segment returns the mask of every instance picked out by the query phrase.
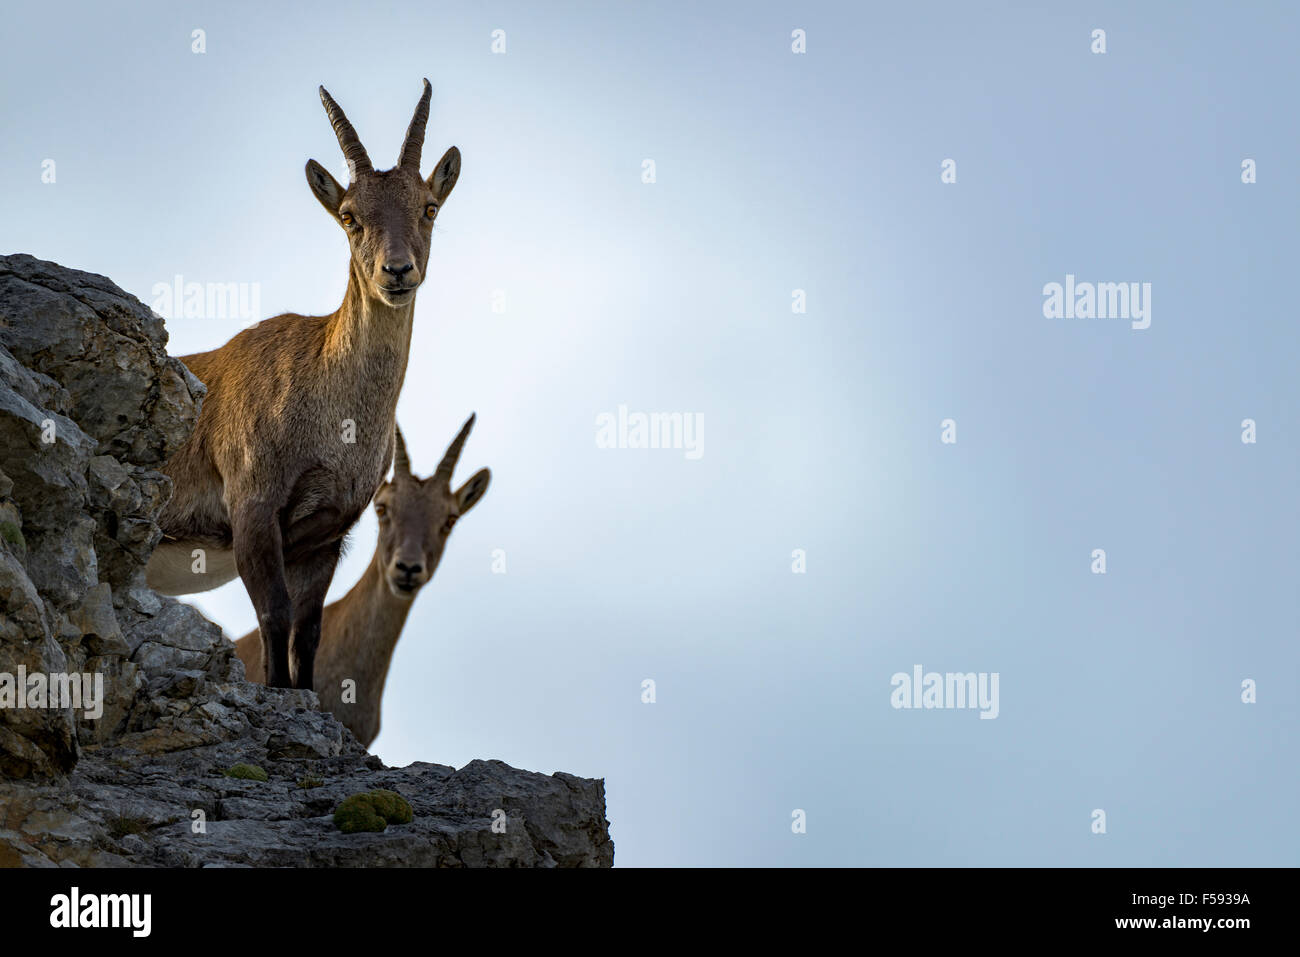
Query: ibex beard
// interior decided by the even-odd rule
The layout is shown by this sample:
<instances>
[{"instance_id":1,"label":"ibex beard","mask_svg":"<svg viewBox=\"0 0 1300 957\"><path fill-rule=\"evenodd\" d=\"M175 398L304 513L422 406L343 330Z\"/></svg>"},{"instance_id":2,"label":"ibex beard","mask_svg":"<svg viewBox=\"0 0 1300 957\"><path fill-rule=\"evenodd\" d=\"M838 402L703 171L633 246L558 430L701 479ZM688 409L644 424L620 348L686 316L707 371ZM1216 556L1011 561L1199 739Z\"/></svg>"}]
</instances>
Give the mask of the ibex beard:
<instances>
[{"instance_id":1,"label":"ibex beard","mask_svg":"<svg viewBox=\"0 0 1300 957\"><path fill-rule=\"evenodd\" d=\"M376 172L350 121L322 86L320 95L349 167L346 190L315 160L307 162L306 178L314 195L345 232L350 246L349 279L342 306L328 316L279 315L242 332L219 349L181 358L209 390L193 434L164 468L175 491L160 520L164 536L147 569L148 585L165 594L199 593L241 577L254 606L264 652L266 685L311 689L323 604L346 536L386 476L394 454L395 411L409 356L416 291L425 278L433 223L460 175L460 151L450 147L427 179L420 176L420 157L432 91L427 79L394 169Z\"/></svg>"}]
</instances>

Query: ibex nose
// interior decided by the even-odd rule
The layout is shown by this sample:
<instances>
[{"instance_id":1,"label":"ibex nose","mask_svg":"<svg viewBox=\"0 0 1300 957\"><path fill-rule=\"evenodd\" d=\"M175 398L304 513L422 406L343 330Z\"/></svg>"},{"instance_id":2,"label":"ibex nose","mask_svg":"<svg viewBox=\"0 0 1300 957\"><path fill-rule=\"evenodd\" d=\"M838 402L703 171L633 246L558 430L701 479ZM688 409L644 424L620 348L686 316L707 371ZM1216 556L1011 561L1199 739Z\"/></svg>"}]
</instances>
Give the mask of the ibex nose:
<instances>
[{"instance_id":1,"label":"ibex nose","mask_svg":"<svg viewBox=\"0 0 1300 957\"><path fill-rule=\"evenodd\" d=\"M382 270L386 273L396 278L400 278L413 269L413 264L409 262L401 263L394 261L383 265Z\"/></svg>"},{"instance_id":2,"label":"ibex nose","mask_svg":"<svg viewBox=\"0 0 1300 957\"><path fill-rule=\"evenodd\" d=\"M422 573L422 564L418 562L409 565L397 560L394 566L408 578Z\"/></svg>"}]
</instances>

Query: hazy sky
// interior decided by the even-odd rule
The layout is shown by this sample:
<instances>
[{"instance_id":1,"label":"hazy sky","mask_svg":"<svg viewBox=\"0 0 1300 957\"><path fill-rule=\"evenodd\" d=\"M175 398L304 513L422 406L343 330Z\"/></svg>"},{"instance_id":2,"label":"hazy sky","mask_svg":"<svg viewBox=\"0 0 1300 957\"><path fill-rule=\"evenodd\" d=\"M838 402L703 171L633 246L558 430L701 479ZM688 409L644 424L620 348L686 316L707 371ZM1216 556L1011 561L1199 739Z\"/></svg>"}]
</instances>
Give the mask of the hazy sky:
<instances>
[{"instance_id":1,"label":"hazy sky","mask_svg":"<svg viewBox=\"0 0 1300 957\"><path fill-rule=\"evenodd\" d=\"M262 316L333 311L346 285L347 242L307 189L302 165L313 157L341 176L343 159L315 92L323 82L348 113L378 167L393 163L425 75L435 88L423 170L454 143L464 152L461 178L438 221L399 415L418 472L429 473L465 417L479 413L457 478L489 465L494 481L480 506L459 525L398 646L376 750L389 764L498 758L525 768L604 777L619 865L1294 865L1300 862L1297 675L1297 400L1295 10L1286 4L1050 4L334 4L324 0L295 13L252 3L45 4L6 9L0 75L0 246L106 275L151 305L159 282L255 283ZM923 670L999 674L999 711L892 708L892 675ZM1150 321L1045 318L1044 285L1077 281L1150 284ZM597 447L596 418L621 406L703 421L701 451ZM218 347L241 323L212 317L169 321L175 355ZM234 637L255 623L240 583L196 599ZM371 558L377 523L368 512L330 594L345 593ZM806 54L791 52L793 30L806 30Z\"/></svg>"}]
</instances>

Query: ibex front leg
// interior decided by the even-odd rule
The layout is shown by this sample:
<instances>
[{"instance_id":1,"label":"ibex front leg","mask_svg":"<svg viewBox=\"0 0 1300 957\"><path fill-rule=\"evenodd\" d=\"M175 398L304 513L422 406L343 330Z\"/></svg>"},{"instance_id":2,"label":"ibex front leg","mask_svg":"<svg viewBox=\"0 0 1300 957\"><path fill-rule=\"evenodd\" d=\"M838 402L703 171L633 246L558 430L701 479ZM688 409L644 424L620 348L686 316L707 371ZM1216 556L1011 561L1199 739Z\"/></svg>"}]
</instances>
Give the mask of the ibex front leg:
<instances>
[{"instance_id":1,"label":"ibex front leg","mask_svg":"<svg viewBox=\"0 0 1300 957\"><path fill-rule=\"evenodd\" d=\"M286 570L293 606L293 619L289 653L290 670L294 688L314 690L314 662L320 638L323 606L341 551L342 539L322 547L317 553L293 563Z\"/></svg>"},{"instance_id":2,"label":"ibex front leg","mask_svg":"<svg viewBox=\"0 0 1300 957\"><path fill-rule=\"evenodd\" d=\"M283 557L283 544L278 512L274 507L259 503L245 505L242 510L231 516L234 553L239 573L255 608L262 642L266 685L272 687L290 687L289 646L292 606L286 581Z\"/></svg>"}]
</instances>

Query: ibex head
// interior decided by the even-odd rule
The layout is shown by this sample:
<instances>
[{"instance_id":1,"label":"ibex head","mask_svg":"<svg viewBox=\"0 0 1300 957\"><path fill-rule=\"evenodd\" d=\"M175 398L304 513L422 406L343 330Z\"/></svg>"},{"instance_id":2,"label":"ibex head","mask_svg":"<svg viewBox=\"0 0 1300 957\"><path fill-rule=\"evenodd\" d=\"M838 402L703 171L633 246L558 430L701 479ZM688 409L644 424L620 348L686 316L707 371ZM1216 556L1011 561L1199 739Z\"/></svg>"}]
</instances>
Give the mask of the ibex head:
<instances>
[{"instance_id":1,"label":"ibex head","mask_svg":"<svg viewBox=\"0 0 1300 957\"><path fill-rule=\"evenodd\" d=\"M351 246L352 267L367 294L393 307L409 303L425 275L434 220L457 180L461 163L459 150L453 146L444 154L427 180L420 176L420 160L432 89L426 78L423 93L407 131L396 168L375 172L364 147L345 114L322 86L320 96L348 163L349 183L345 190L324 167L312 159L306 166L307 181L315 196L343 228Z\"/></svg>"},{"instance_id":2,"label":"ibex head","mask_svg":"<svg viewBox=\"0 0 1300 957\"><path fill-rule=\"evenodd\" d=\"M491 477L489 469L481 469L454 492L451 486L452 475L465 441L475 421L472 414L449 447L434 473L423 480L413 476L401 429L396 430L396 452L392 480L380 487L373 500L380 524L378 553L388 588L398 598L411 599L433 575L455 522L479 501L487 489Z\"/></svg>"}]
</instances>

